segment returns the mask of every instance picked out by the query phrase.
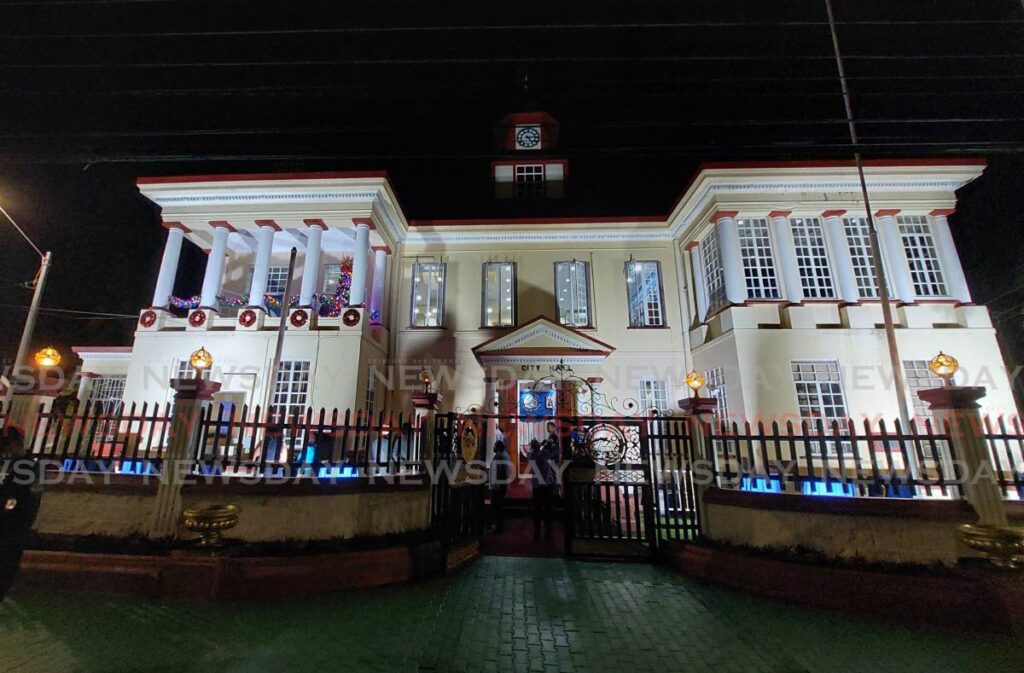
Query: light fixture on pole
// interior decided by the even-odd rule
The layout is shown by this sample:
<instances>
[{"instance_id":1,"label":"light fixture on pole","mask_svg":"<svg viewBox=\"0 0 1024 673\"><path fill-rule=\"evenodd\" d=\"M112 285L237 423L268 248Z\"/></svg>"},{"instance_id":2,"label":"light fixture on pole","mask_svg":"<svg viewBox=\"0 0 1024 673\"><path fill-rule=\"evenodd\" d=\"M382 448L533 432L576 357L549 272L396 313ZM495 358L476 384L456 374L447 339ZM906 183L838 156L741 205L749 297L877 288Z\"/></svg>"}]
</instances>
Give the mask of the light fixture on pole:
<instances>
[{"instance_id":1,"label":"light fixture on pole","mask_svg":"<svg viewBox=\"0 0 1024 673\"><path fill-rule=\"evenodd\" d=\"M943 380L945 387L953 387L952 379L959 368L959 363L956 358L941 351L928 362L929 369Z\"/></svg>"},{"instance_id":2,"label":"light fixture on pole","mask_svg":"<svg viewBox=\"0 0 1024 673\"><path fill-rule=\"evenodd\" d=\"M42 368L53 368L58 366L62 360L62 357L58 351L52 347L46 347L35 353L34 360L37 365Z\"/></svg>"},{"instance_id":3,"label":"light fixture on pole","mask_svg":"<svg viewBox=\"0 0 1024 673\"><path fill-rule=\"evenodd\" d=\"M706 383L705 378L698 371L694 370L687 374L684 380L685 384L694 392L694 398L700 398L699 391Z\"/></svg>"},{"instance_id":4,"label":"light fixture on pole","mask_svg":"<svg viewBox=\"0 0 1024 673\"><path fill-rule=\"evenodd\" d=\"M213 355L203 347L201 347L192 353L190 357L189 362L195 371L195 378L201 379L207 369L211 367L213 363Z\"/></svg>"},{"instance_id":5,"label":"light fixture on pole","mask_svg":"<svg viewBox=\"0 0 1024 673\"><path fill-rule=\"evenodd\" d=\"M26 318L18 348L10 373L15 376L19 374L26 361L48 271L53 257L49 251L44 253L28 236L12 217L0 205L0 212L12 225L40 257L40 265L33 283L34 292ZM6 387L3 397L0 401L8 402L13 394L13 383ZM14 376L8 378L13 382Z\"/></svg>"}]
</instances>

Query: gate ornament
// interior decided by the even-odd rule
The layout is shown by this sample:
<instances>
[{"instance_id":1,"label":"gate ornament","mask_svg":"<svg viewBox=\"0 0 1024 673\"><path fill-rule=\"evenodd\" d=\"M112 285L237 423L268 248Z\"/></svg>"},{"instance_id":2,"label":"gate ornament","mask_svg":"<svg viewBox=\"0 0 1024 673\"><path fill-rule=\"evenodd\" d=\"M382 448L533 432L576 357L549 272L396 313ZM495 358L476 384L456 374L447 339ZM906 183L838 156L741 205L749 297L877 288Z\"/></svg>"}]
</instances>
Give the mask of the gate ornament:
<instances>
[{"instance_id":1,"label":"gate ornament","mask_svg":"<svg viewBox=\"0 0 1024 673\"><path fill-rule=\"evenodd\" d=\"M542 386L555 384L559 390L565 390L564 383L573 383L578 389L588 391L584 398L577 395L577 405L576 414L582 416L636 416L642 411L638 402L632 398L620 399L616 397L610 397L599 392L595 386L588 380L577 375L570 365L565 364L564 360L559 360L558 365L549 365L549 374L535 381L532 387L533 392L539 391Z\"/></svg>"},{"instance_id":2,"label":"gate ornament","mask_svg":"<svg viewBox=\"0 0 1024 673\"><path fill-rule=\"evenodd\" d=\"M467 463L476 459L479 442L479 435L475 421L468 419L464 419L460 441L460 447L462 458Z\"/></svg>"}]
</instances>

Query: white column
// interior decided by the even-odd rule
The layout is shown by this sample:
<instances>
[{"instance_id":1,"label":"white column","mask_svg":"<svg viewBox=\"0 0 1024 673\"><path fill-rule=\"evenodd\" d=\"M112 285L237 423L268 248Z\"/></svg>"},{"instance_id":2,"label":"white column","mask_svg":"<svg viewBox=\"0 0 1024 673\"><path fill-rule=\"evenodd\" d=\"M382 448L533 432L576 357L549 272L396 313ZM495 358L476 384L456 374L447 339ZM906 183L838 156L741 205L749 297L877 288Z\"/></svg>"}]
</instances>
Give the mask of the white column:
<instances>
[{"instance_id":1,"label":"white column","mask_svg":"<svg viewBox=\"0 0 1024 673\"><path fill-rule=\"evenodd\" d=\"M743 304L747 298L746 284L742 262L738 232L735 223L736 211L720 211L711 216L716 226L727 300L732 304Z\"/></svg>"},{"instance_id":2,"label":"white column","mask_svg":"<svg viewBox=\"0 0 1024 673\"><path fill-rule=\"evenodd\" d=\"M954 212L950 209L941 209L930 212L933 231L949 296L965 303L970 303L972 300L961 263L949 225L947 217Z\"/></svg>"},{"instance_id":3,"label":"white column","mask_svg":"<svg viewBox=\"0 0 1024 673\"><path fill-rule=\"evenodd\" d=\"M696 300L697 322L703 322L707 315L708 309L706 287L700 248L698 242L694 241L686 246L689 253L692 270L694 295Z\"/></svg>"},{"instance_id":4,"label":"white column","mask_svg":"<svg viewBox=\"0 0 1024 673\"><path fill-rule=\"evenodd\" d=\"M362 306L365 302L366 292L369 240L370 220L361 218L354 221L356 225L355 250L354 249L350 297L350 306Z\"/></svg>"},{"instance_id":5,"label":"white column","mask_svg":"<svg viewBox=\"0 0 1024 673\"><path fill-rule=\"evenodd\" d=\"M786 299L792 303L801 303L804 299L803 291L795 249L795 244L789 220L790 211L772 211L769 215L774 232L776 245L775 252L778 263L778 269L781 273Z\"/></svg>"},{"instance_id":6,"label":"white column","mask_svg":"<svg viewBox=\"0 0 1024 673\"><path fill-rule=\"evenodd\" d=\"M154 292L152 302L152 307L165 308L169 305L169 298L173 291L176 278L181 249L185 230L180 224L168 224L168 235Z\"/></svg>"},{"instance_id":7,"label":"white column","mask_svg":"<svg viewBox=\"0 0 1024 673\"><path fill-rule=\"evenodd\" d=\"M374 267L371 300L371 312L375 312L377 316L377 322L384 324L384 289L386 277L387 265L387 249L383 247L374 247Z\"/></svg>"},{"instance_id":8,"label":"white column","mask_svg":"<svg viewBox=\"0 0 1024 673\"><path fill-rule=\"evenodd\" d=\"M85 409L84 405L88 403L92 393L94 381L97 375L83 371L80 375L78 390L76 396L80 409Z\"/></svg>"},{"instance_id":9,"label":"white column","mask_svg":"<svg viewBox=\"0 0 1024 673\"><path fill-rule=\"evenodd\" d=\"M220 292L224 273L228 236L232 229L226 222L210 223L213 228L214 239L208 257L201 293L200 307L218 310L217 294Z\"/></svg>"},{"instance_id":10,"label":"white column","mask_svg":"<svg viewBox=\"0 0 1024 673\"><path fill-rule=\"evenodd\" d=\"M892 298L904 302L913 302L916 297L904 248L895 217L900 210L879 210L875 215L874 219L879 239L881 250L888 263L886 271L890 282L890 294Z\"/></svg>"},{"instance_id":11,"label":"white column","mask_svg":"<svg viewBox=\"0 0 1024 673\"><path fill-rule=\"evenodd\" d=\"M824 229L833 257L834 274L839 286L840 298L846 303L856 303L860 301L860 295L855 276L852 258L845 233L842 217L846 210L828 210L821 213L825 224Z\"/></svg>"},{"instance_id":12,"label":"white column","mask_svg":"<svg viewBox=\"0 0 1024 673\"><path fill-rule=\"evenodd\" d=\"M311 307L313 300L313 296L316 290L320 267L321 255L322 237L325 225L319 220L314 221L310 220L305 222L309 228L300 291L299 305L303 307Z\"/></svg>"},{"instance_id":13,"label":"white column","mask_svg":"<svg viewBox=\"0 0 1024 673\"><path fill-rule=\"evenodd\" d=\"M267 285L274 235L277 229L276 225L260 225L256 235L258 246L249 294L249 307L263 308Z\"/></svg>"}]
</instances>

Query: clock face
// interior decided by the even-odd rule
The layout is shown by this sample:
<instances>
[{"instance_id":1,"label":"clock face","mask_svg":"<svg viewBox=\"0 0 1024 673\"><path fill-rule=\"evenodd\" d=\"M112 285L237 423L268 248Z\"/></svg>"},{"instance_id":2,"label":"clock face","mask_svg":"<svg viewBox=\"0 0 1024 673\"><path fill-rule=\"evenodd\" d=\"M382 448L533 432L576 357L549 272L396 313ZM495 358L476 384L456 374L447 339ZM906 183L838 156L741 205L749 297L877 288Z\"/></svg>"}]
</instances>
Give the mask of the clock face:
<instances>
[{"instance_id":1,"label":"clock face","mask_svg":"<svg viewBox=\"0 0 1024 673\"><path fill-rule=\"evenodd\" d=\"M525 149L531 149L535 148L539 145L541 138L540 130L536 127L530 126L519 128L516 133L516 144L518 148Z\"/></svg>"},{"instance_id":2,"label":"clock face","mask_svg":"<svg viewBox=\"0 0 1024 673\"><path fill-rule=\"evenodd\" d=\"M522 403L524 408L529 411L533 411L537 409L539 405L539 400L534 394L530 393L525 393L522 398Z\"/></svg>"}]
</instances>

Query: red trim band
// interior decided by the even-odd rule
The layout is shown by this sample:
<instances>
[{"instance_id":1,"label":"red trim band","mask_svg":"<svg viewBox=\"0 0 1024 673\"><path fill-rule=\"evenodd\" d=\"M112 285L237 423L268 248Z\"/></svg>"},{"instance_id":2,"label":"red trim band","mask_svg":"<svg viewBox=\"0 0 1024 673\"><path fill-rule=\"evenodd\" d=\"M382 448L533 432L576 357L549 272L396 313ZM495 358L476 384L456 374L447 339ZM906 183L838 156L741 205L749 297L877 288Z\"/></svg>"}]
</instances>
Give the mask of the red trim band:
<instances>
[{"instance_id":1,"label":"red trim band","mask_svg":"<svg viewBox=\"0 0 1024 673\"><path fill-rule=\"evenodd\" d=\"M213 228L222 228L226 229L230 232L235 232L237 231L228 221L224 220L217 220L215 221L209 221L209 225Z\"/></svg>"},{"instance_id":2,"label":"red trim band","mask_svg":"<svg viewBox=\"0 0 1024 673\"><path fill-rule=\"evenodd\" d=\"M258 227L267 227L279 232L283 229L272 219L259 219L254 221Z\"/></svg>"},{"instance_id":3,"label":"red trim band","mask_svg":"<svg viewBox=\"0 0 1024 673\"><path fill-rule=\"evenodd\" d=\"M829 210L823 211L821 215L826 218L831 217L839 217L847 213L847 210L843 209L839 209L835 210Z\"/></svg>"},{"instance_id":4,"label":"red trim band","mask_svg":"<svg viewBox=\"0 0 1024 673\"><path fill-rule=\"evenodd\" d=\"M322 219L316 218L312 218L310 219L304 219L303 221L306 226L311 227L318 227L325 231L328 230L328 227Z\"/></svg>"},{"instance_id":5,"label":"red trim band","mask_svg":"<svg viewBox=\"0 0 1024 673\"><path fill-rule=\"evenodd\" d=\"M790 210L774 210L769 213L768 218L786 218L793 212Z\"/></svg>"},{"instance_id":6,"label":"red trim band","mask_svg":"<svg viewBox=\"0 0 1024 673\"><path fill-rule=\"evenodd\" d=\"M190 229L181 222L174 221L170 222L166 221L162 222L162 226L167 229L178 229L182 231L186 234L191 233L191 229Z\"/></svg>"},{"instance_id":7,"label":"red trim band","mask_svg":"<svg viewBox=\"0 0 1024 673\"><path fill-rule=\"evenodd\" d=\"M711 215L710 220L711 222L716 223L721 219L726 218L734 218L738 215L738 211L716 211Z\"/></svg>"}]
</instances>

